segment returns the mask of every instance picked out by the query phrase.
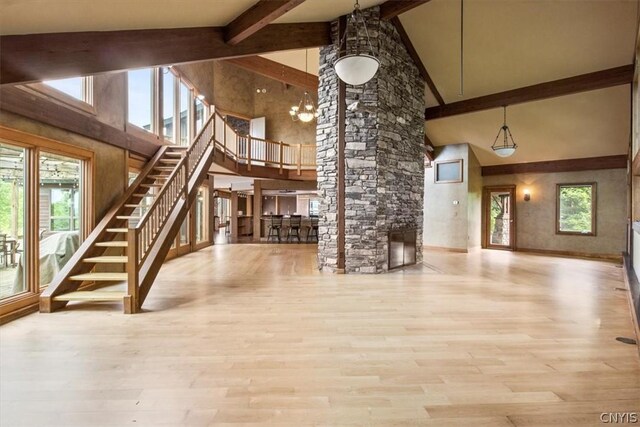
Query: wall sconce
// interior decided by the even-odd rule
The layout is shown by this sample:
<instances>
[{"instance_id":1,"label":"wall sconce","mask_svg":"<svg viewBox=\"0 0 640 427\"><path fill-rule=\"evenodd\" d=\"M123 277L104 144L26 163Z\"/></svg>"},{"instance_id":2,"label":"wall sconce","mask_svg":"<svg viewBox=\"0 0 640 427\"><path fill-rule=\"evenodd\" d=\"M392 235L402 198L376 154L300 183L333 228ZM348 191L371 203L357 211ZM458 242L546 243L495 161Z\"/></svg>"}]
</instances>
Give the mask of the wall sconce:
<instances>
[{"instance_id":1,"label":"wall sconce","mask_svg":"<svg viewBox=\"0 0 640 427\"><path fill-rule=\"evenodd\" d=\"M531 194L529 189L525 189L524 192L524 201L526 202L530 201L531 198Z\"/></svg>"}]
</instances>

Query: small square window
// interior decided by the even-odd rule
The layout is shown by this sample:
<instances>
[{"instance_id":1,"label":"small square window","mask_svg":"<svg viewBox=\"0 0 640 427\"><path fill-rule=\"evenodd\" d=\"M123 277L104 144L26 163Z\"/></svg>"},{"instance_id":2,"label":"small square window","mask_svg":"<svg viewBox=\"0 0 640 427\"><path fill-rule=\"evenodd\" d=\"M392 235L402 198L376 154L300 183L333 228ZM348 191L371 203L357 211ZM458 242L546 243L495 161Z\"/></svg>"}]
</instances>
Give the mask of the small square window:
<instances>
[{"instance_id":1,"label":"small square window","mask_svg":"<svg viewBox=\"0 0 640 427\"><path fill-rule=\"evenodd\" d=\"M458 160L435 161L435 166L434 175L435 183L459 183L463 182L463 159L456 159Z\"/></svg>"},{"instance_id":2,"label":"small square window","mask_svg":"<svg viewBox=\"0 0 640 427\"><path fill-rule=\"evenodd\" d=\"M556 234L563 234L593 236L596 234L596 183L583 183L579 184L557 184Z\"/></svg>"}]
</instances>

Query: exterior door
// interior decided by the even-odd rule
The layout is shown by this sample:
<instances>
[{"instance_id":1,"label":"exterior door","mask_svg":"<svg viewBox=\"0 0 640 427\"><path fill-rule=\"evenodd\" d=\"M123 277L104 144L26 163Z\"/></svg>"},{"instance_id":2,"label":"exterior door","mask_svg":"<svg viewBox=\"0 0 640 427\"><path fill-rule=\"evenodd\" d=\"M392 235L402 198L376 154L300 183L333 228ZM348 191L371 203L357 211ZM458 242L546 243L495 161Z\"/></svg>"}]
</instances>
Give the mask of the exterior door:
<instances>
[{"instance_id":1,"label":"exterior door","mask_svg":"<svg viewBox=\"0 0 640 427\"><path fill-rule=\"evenodd\" d=\"M502 186L500 187L485 187L483 193L483 247L492 249L515 250L516 235L515 186Z\"/></svg>"}]
</instances>

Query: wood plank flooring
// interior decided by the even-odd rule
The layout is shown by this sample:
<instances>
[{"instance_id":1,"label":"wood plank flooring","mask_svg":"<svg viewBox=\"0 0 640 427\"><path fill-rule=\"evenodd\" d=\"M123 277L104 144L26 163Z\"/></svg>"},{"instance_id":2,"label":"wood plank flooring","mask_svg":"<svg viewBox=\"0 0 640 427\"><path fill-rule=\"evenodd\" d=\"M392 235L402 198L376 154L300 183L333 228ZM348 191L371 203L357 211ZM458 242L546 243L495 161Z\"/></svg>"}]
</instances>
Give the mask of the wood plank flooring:
<instances>
[{"instance_id":1,"label":"wood plank flooring","mask_svg":"<svg viewBox=\"0 0 640 427\"><path fill-rule=\"evenodd\" d=\"M60 313L31 315L0 327L0 425L5 426L354 426L600 426L600 412L640 412L640 364L636 347L616 342L615 337L633 335L625 292L614 289L624 286L620 267L612 263L493 251L464 254L425 253L425 264L385 275L371 276L318 274L314 245L218 245L166 263L152 289L143 314L126 316L117 303L75 304Z\"/></svg>"}]
</instances>

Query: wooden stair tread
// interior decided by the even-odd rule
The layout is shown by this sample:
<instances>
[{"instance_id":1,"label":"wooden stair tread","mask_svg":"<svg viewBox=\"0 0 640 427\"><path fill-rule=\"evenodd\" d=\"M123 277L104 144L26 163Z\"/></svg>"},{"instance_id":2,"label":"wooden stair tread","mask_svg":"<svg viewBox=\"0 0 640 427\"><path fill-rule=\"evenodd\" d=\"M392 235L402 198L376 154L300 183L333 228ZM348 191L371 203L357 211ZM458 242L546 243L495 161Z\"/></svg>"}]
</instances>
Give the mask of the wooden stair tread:
<instances>
[{"instance_id":1,"label":"wooden stair tread","mask_svg":"<svg viewBox=\"0 0 640 427\"><path fill-rule=\"evenodd\" d=\"M165 166L155 166L154 169L166 171L173 171L174 169L173 167Z\"/></svg>"},{"instance_id":2,"label":"wooden stair tread","mask_svg":"<svg viewBox=\"0 0 640 427\"><path fill-rule=\"evenodd\" d=\"M142 187L147 187L151 188L154 187L158 187L158 188L163 186L163 184L157 184L153 183L155 184L141 184Z\"/></svg>"},{"instance_id":3,"label":"wooden stair tread","mask_svg":"<svg viewBox=\"0 0 640 427\"><path fill-rule=\"evenodd\" d=\"M127 273L103 272L97 272L89 273L72 276L71 275L70 280L75 281L126 281L128 276Z\"/></svg>"},{"instance_id":4,"label":"wooden stair tread","mask_svg":"<svg viewBox=\"0 0 640 427\"><path fill-rule=\"evenodd\" d=\"M95 244L95 246L100 247L127 247L129 242L125 241L111 241L109 242L99 242Z\"/></svg>"},{"instance_id":5,"label":"wooden stair tread","mask_svg":"<svg viewBox=\"0 0 640 427\"><path fill-rule=\"evenodd\" d=\"M126 228L107 228L106 231L112 233L127 233L128 231L128 229Z\"/></svg>"},{"instance_id":6,"label":"wooden stair tread","mask_svg":"<svg viewBox=\"0 0 640 427\"><path fill-rule=\"evenodd\" d=\"M134 208L138 208L141 207L137 204L125 204L124 207Z\"/></svg>"},{"instance_id":7,"label":"wooden stair tread","mask_svg":"<svg viewBox=\"0 0 640 427\"><path fill-rule=\"evenodd\" d=\"M183 153L177 152L166 152L165 155L173 157L182 157Z\"/></svg>"},{"instance_id":8,"label":"wooden stair tread","mask_svg":"<svg viewBox=\"0 0 640 427\"><path fill-rule=\"evenodd\" d=\"M99 256L97 257L84 258L83 262L88 263L98 263L102 264L109 263L128 263L128 256Z\"/></svg>"},{"instance_id":9,"label":"wooden stair tread","mask_svg":"<svg viewBox=\"0 0 640 427\"><path fill-rule=\"evenodd\" d=\"M153 178L158 180L161 179L165 180L169 178L169 175L149 175L150 178Z\"/></svg>"},{"instance_id":10,"label":"wooden stair tread","mask_svg":"<svg viewBox=\"0 0 640 427\"><path fill-rule=\"evenodd\" d=\"M115 218L120 219L127 219L138 220L142 217L137 216L133 216L123 215L122 216L118 216Z\"/></svg>"},{"instance_id":11,"label":"wooden stair tread","mask_svg":"<svg viewBox=\"0 0 640 427\"><path fill-rule=\"evenodd\" d=\"M119 301L123 299L126 295L126 293L122 291L76 291L54 297L53 300L58 301Z\"/></svg>"}]
</instances>

